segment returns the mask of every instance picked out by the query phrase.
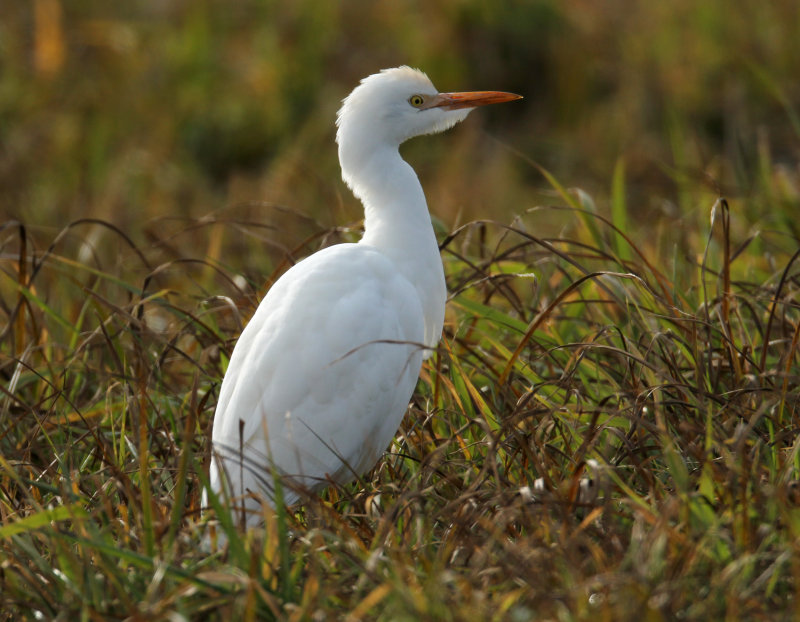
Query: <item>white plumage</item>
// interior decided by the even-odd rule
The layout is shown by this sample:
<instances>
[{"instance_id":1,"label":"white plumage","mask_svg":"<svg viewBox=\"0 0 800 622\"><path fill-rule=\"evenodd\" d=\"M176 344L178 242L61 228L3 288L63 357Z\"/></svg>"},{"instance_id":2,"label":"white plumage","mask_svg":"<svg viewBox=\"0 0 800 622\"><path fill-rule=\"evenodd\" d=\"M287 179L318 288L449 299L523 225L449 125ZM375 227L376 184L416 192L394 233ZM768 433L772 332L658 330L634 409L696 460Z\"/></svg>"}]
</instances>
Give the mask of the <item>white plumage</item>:
<instances>
[{"instance_id":1,"label":"white plumage","mask_svg":"<svg viewBox=\"0 0 800 622\"><path fill-rule=\"evenodd\" d=\"M472 107L516 99L520 96L499 92L438 93L424 73L402 66L367 77L344 101L337 118L337 140L343 179L365 206L365 234L358 244L340 244L315 253L288 270L268 292L236 344L220 392L212 430L211 489L231 505L246 510L248 526L263 522L262 502L274 506L274 474L281 476L285 504L297 502L301 490L316 491L331 481L345 483L373 468L397 431L414 389L422 363L440 338L444 317L446 293L443 269L422 188L412 168L399 155L398 146L412 136L442 131L464 119Z\"/></svg>"}]
</instances>

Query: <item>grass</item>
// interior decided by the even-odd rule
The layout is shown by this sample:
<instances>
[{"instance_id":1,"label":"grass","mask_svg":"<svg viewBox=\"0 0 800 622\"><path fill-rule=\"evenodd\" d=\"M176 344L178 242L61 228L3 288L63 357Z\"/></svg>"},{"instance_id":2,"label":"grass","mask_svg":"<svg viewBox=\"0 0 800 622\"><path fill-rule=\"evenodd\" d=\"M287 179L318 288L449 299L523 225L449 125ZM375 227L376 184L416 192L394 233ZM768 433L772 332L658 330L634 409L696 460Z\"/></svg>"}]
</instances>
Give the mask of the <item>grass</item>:
<instances>
[{"instance_id":1,"label":"grass","mask_svg":"<svg viewBox=\"0 0 800 622\"><path fill-rule=\"evenodd\" d=\"M732 208L723 197L709 207L715 216L705 246L664 274L660 262L590 207L589 198L554 186L565 203L538 209L511 225L476 221L453 231L441 244L452 294L443 343L425 368L409 414L387 456L368 477L269 524L264 534L234 540L226 556L203 553L199 501L216 390L241 321L233 301L245 310L254 304L255 286L215 261L164 260L161 245L139 249L118 229L98 222L74 224L45 245L33 231L11 223L4 229L4 307L7 313L4 402L0 486L3 610L7 619L39 613L44 617L261 617L317 618L349 612L355 618L406 619L631 619L748 619L796 613L798 502L798 339L800 335L796 240L776 232L759 234L759 245L730 239ZM570 212L575 224L572 237L537 238L523 226L554 210ZM85 229L99 228L121 251L110 267L88 257ZM212 247L217 228L258 229L248 222L185 222L183 231L203 231Z\"/></svg>"},{"instance_id":2,"label":"grass","mask_svg":"<svg viewBox=\"0 0 800 622\"><path fill-rule=\"evenodd\" d=\"M207 2L106 10L86 1L41 0L9 10L0 26L4 78L0 83L0 343L0 619L131 619L628 620L793 619L800 616L800 457L798 449L800 382L800 250L796 63L798 40L795 2L745 3L735 13L723 2L588 6L584 3L432 3L424 10L310 3ZM335 489L245 537L224 524L231 546L225 553L206 553L199 495L207 472L210 426L221 379L235 340L266 289L293 261L323 246L359 237L359 206L339 183L332 137L335 105L360 76L403 61L426 67L442 88L496 88L524 92L522 108L472 117L448 136L414 141L403 150L423 180L436 221L450 294L443 341L423 371L407 417L383 460L361 481Z\"/></svg>"}]
</instances>

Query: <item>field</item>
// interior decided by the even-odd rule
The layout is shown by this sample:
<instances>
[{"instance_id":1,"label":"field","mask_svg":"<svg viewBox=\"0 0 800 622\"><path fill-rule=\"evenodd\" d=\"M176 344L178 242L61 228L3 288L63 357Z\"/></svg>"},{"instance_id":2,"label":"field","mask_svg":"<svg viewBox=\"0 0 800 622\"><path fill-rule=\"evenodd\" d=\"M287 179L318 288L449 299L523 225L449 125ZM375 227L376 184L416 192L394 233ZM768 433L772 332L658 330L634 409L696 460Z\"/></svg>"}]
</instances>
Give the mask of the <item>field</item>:
<instances>
[{"instance_id":1,"label":"field","mask_svg":"<svg viewBox=\"0 0 800 622\"><path fill-rule=\"evenodd\" d=\"M800 618L800 131L800 6L792 0L670 3L441 0L425 3L222 0L110 3L87 0L34 0L3 7L0 38L0 620L647 620L788 620ZM243 535L225 524L230 548L211 554L203 546L209 514L201 516L200 493L208 468L210 427L221 379L236 338L270 284L296 260L322 247L360 237L361 206L340 180L333 137L338 104L362 76L402 63L422 68L441 90L497 89L521 93L525 100L477 111L446 135L415 139L402 150L421 178L437 228L450 295L443 339L424 369L406 419L383 460L364 478L271 518L264 530Z\"/></svg>"}]
</instances>

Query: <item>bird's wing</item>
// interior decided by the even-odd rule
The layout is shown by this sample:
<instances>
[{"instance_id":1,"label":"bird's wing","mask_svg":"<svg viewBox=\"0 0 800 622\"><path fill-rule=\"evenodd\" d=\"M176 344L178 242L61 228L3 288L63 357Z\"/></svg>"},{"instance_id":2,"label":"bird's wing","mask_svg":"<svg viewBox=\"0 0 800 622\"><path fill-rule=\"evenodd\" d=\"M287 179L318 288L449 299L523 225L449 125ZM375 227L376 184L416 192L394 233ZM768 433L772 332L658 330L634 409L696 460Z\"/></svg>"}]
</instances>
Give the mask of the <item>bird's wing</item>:
<instances>
[{"instance_id":1,"label":"bird's wing","mask_svg":"<svg viewBox=\"0 0 800 622\"><path fill-rule=\"evenodd\" d=\"M372 467L395 434L415 386L421 364L424 327L422 308L416 290L379 251L362 245L341 244L315 254L293 267L271 288L236 344L220 393L212 434L215 450L225 457L246 444L248 457L264 466L274 464L280 473L311 489L329 479L347 481ZM253 480L241 486L234 482L234 489L254 487ZM240 481L250 479L239 474Z\"/></svg>"}]
</instances>

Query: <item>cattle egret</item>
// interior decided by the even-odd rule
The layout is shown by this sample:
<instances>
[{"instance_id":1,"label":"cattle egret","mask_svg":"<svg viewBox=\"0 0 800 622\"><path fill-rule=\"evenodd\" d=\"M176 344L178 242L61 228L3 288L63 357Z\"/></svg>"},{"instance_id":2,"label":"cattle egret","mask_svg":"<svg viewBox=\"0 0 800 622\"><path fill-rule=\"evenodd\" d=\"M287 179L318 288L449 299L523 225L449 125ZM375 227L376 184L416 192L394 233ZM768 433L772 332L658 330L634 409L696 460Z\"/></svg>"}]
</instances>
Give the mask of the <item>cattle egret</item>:
<instances>
[{"instance_id":1,"label":"cattle egret","mask_svg":"<svg viewBox=\"0 0 800 622\"><path fill-rule=\"evenodd\" d=\"M382 71L363 80L344 101L338 113L336 142L344 181L365 206L364 234L360 242L340 244L319 251L293 266L268 291L235 346L221 387L213 425L210 488L252 526L263 522L263 503L275 507L275 479L280 477L283 503L291 506L303 492L318 490L331 482L345 483L365 473L374 466L395 435L411 398L424 359L430 356L440 337L444 320L446 289L442 263L423 191L414 170L399 156L398 145L415 136L444 131L465 118L473 107L519 99L519 95L488 91L439 94L425 74L407 66Z\"/></svg>"}]
</instances>

